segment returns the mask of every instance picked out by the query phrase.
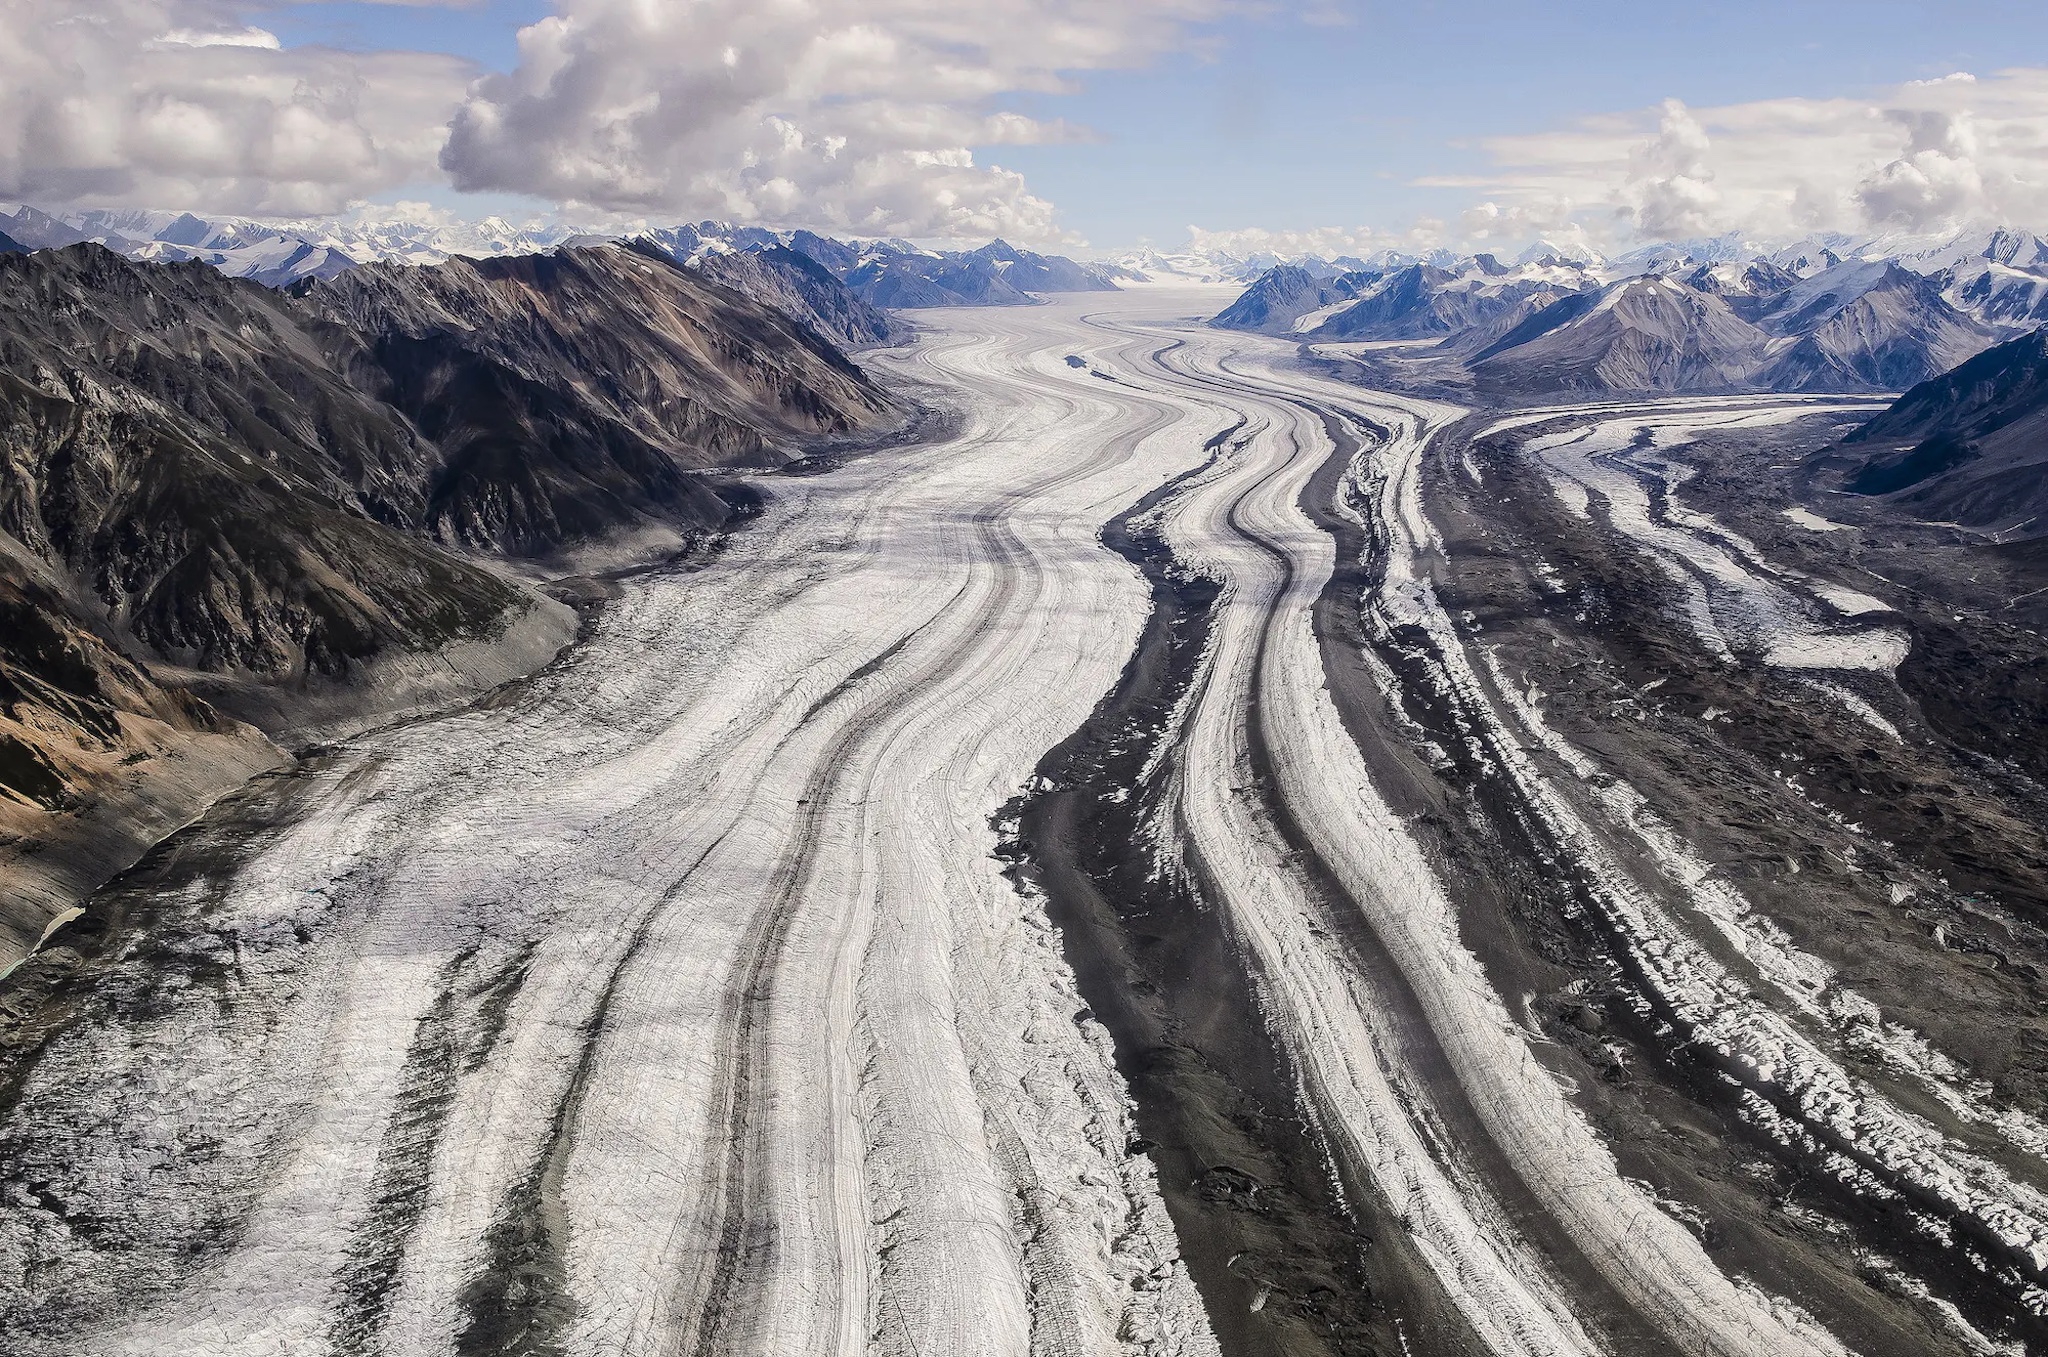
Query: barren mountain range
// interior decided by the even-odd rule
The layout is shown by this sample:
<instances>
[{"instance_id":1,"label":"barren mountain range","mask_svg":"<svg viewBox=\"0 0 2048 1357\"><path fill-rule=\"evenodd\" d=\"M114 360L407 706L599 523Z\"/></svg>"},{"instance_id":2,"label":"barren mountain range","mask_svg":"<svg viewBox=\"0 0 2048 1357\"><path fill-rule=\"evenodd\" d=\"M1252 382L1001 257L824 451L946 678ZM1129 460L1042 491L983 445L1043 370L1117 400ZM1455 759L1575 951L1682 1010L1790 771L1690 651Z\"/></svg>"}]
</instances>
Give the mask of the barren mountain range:
<instances>
[{"instance_id":1,"label":"barren mountain range","mask_svg":"<svg viewBox=\"0 0 2048 1357\"><path fill-rule=\"evenodd\" d=\"M590 233L566 225L518 226L493 217L477 223L438 224L411 220L283 222L199 217L189 213L83 211L54 215L29 205L0 206L0 231L11 232L23 248L42 249L92 242L142 262L205 262L225 273L279 287L307 279L330 278L366 263L432 264L456 257L487 258L536 254L567 244L590 245L615 240L646 239L684 264L698 264L717 257L789 249L811 259L869 303L892 308L1025 304L1032 293L1109 289L1131 270L1022 251L999 240L970 251L934 251L900 240L842 241L804 230L778 231L711 221L622 232Z\"/></svg>"},{"instance_id":2,"label":"barren mountain range","mask_svg":"<svg viewBox=\"0 0 2048 1357\"><path fill-rule=\"evenodd\" d=\"M1958 522L2006 538L2048 537L2048 327L1984 351L1948 372L1913 387L1887 410L1855 432L1815 466L1830 487L1865 496L1880 496L1923 519Z\"/></svg>"},{"instance_id":3,"label":"barren mountain range","mask_svg":"<svg viewBox=\"0 0 2048 1357\"><path fill-rule=\"evenodd\" d=\"M235 716L281 734L331 717L400 708L520 671L571 637L570 611L523 583L510 565L630 540L650 554L719 526L747 500L722 497L721 469L778 465L817 439L875 429L902 418L902 409L826 341L783 313L650 252L612 246L420 267L375 265L283 294L195 263L144 265L87 244L0 258L0 380L5 380L5 461L0 463L0 540L12 606L39 614L37 629L10 632L7 661L37 681L8 707L6 788L31 828L79 803L108 756L144 770L176 728L235 736L222 776L238 781L250 756ZM46 921L37 904L9 908L10 952L33 940ZM53 851L22 865L26 833L11 840L10 873L61 870ZM141 845L112 826L97 834L109 864ZM146 736L108 725L116 709L153 721ZM98 714L89 721L62 718L67 702Z\"/></svg>"},{"instance_id":4,"label":"barren mountain range","mask_svg":"<svg viewBox=\"0 0 2048 1357\"><path fill-rule=\"evenodd\" d=\"M1897 391L1943 373L2000 340L2048 320L2048 244L2027 233L2000 231L1946 248L1887 255L1876 246L1848 256L1823 247L1726 254L1712 249L1652 251L1614 262L1535 254L1510 265L1489 256L1351 267L1279 265L1254 280L1240 299L1216 317L1218 326L1294 336L1308 344L1371 344L1383 375L1502 401L1547 391Z\"/></svg>"}]
</instances>

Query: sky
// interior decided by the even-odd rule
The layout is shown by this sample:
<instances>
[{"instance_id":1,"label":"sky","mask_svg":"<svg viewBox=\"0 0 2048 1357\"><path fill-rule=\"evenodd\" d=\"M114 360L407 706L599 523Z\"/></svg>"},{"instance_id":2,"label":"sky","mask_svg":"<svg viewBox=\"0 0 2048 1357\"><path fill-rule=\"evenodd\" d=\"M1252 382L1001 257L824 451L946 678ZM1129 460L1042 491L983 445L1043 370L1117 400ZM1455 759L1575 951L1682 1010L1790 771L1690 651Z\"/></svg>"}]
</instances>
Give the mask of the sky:
<instances>
[{"instance_id":1,"label":"sky","mask_svg":"<svg viewBox=\"0 0 2048 1357\"><path fill-rule=\"evenodd\" d=\"M1504 246L1541 238L1601 247L1683 236L1926 233L2000 222L2048 227L2048 5L1982 2L1641 4L1377 3L1373 0L445 0L12 0L0 45L0 196L48 207L140 207L297 218L412 200L466 216L548 214L591 225L706 217L868 235L979 241L994 235L1089 253L1152 245L1364 251L1381 246Z\"/></svg>"}]
</instances>

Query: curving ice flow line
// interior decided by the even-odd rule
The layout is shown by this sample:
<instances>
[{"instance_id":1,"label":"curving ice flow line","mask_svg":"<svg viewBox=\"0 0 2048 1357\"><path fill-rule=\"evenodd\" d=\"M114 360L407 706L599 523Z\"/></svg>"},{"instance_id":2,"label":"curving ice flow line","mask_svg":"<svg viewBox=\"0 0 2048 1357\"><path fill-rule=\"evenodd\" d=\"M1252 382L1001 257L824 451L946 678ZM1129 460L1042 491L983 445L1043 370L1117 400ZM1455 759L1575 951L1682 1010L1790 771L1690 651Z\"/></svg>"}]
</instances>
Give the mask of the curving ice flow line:
<instances>
[{"instance_id":1,"label":"curving ice flow line","mask_svg":"<svg viewBox=\"0 0 2048 1357\"><path fill-rule=\"evenodd\" d=\"M989 820L1117 679L1147 610L1143 581L1095 540L1104 521L1204 456L1188 404L1097 380L1062 360L1133 367L1150 341L1092 333L1057 306L935 315L919 348L885 362L960 393L965 427L945 443L869 455L828 476L775 482L768 514L693 569L629 578L587 644L520 692L463 713L364 738L304 782L303 813L190 891L164 899L148 945L114 964L105 991L149 997L91 1012L45 1050L0 1136L0 1348L24 1354L436 1353L519 1343L574 1353L1212 1354L1215 1344L1177 1248L1104 1033L1088 1019L1040 903L1003 875ZM92 1235L70 1229L55 1204L124 1226Z\"/></svg>"},{"instance_id":2,"label":"curving ice flow line","mask_svg":"<svg viewBox=\"0 0 2048 1357\"><path fill-rule=\"evenodd\" d=\"M1207 461L1210 436L1245 419L1236 442L1156 512L1174 552L1225 583L1201 672L1157 761L1170 817L1156 849L1230 921L1319 1130L1355 1182L1384 1197L1478 1342L1499 1355L1600 1353L1585 1297L1604 1286L1687 1351L1732 1357L1841 1351L1794 1311L1729 1277L1613 1163L1460 941L1454 902L1376 789L1326 690L1310 610L1335 567L1333 544L1298 509L1309 476L1331 453L1322 412L1377 429L1351 473L1393 531L1380 617L1427 630L1499 742L1542 738L1539 709L1508 706L1436 603L1417 477L1425 445L1458 411L1305 378L1266 361L1259 344L1163 323L1198 299L1153 289L1026 308L931 313L921 345L877 363L959 393L964 426L941 444L872 454L824 477L778 481L763 519L690 568L625 579L589 642L531 683L461 713L364 737L305 771L283 817L129 903L151 922L119 945L81 1015L42 1051L0 1127L0 1349L29 1356L558 1350L570 1354L1212 1355L1217 1345L1183 1264L1104 1032L1088 1018L1041 902L1002 873L990 820L1119 677L1146 616L1144 582L1096 538L1130 503ZM1615 886L1616 916L1647 953L1692 964L1681 929ZM1776 1030L1692 969L1666 1001L1706 1000L1733 1044ZM1942 1145L1930 1147L1987 1222L2013 1199ZM1824 1127L1844 1111L1822 1069L1780 1115ZM1568 840L1577 803L1517 764L1523 792ZM1380 945L1370 966L1349 946L1362 921ZM1886 1111L1853 1088L1858 1128Z\"/></svg>"},{"instance_id":3,"label":"curving ice flow line","mask_svg":"<svg viewBox=\"0 0 2048 1357\"><path fill-rule=\"evenodd\" d=\"M1903 629L1870 620L1890 610L1876 600L1774 565L1746 538L1676 500L1675 492L1695 471L1661 455L1712 431L1765 427L1819 414L1865 409L1869 405L1801 402L1748 408L1649 405L1532 439L1527 445L1562 503L1581 518L1589 517L1597 499L1606 522L1628 537L1682 592L1684 617L1704 646L1724 660L1744 656L1783 669L1893 672L1905 657L1908 641ZM1481 429L1477 439L1535 422L1525 414ZM1647 486L1657 484L1663 502L1654 506Z\"/></svg>"},{"instance_id":4,"label":"curving ice flow line","mask_svg":"<svg viewBox=\"0 0 2048 1357\"><path fill-rule=\"evenodd\" d=\"M1490 649L1478 656L1503 701L1529 736L1550 750L1605 811L1605 823L1633 839L1655 863L1667 887L1727 938L1778 994L1781 1005L1840 1042L1919 1084L1961 1122L1986 1126L2015 1148L2048 1164L2048 1126L2018 1109L1996 1105L1993 1089L1914 1030L1886 1019L1877 1005L1839 980L1832 966L1795 945L1784 931L1723 880L1626 781L1607 775L1542 721L1538 703L1504 675ZM1754 396L1738 406L1662 403L1600 406L1589 427L1546 434L1525 445L1555 474L1554 490L1581 477L1555 450L1594 441L1621 449L1650 432L1657 448L1676 447L1711 428L1752 427L1862 407L1806 398L1780 403ZM1738 587L1781 598L1797 588L1822 599L1841 617L1858 618L1891 611L1883 602L1771 562L1746 538L1673 500L1663 512L1675 535L1695 534L1691 550L1715 554L1746 579ZM1580 410L1553 408L1489 422L1467 439L1471 443L1530 425L1584 417ZM1807 680L1895 740L1896 729L1857 695L1823 680ZM1800 616L1794 628L1810 628L1813 609L1774 604L1776 614ZM1660 465L1629 472L1666 477L1674 490L1688 476ZM1627 529L1653 555L1660 550L1651 536ZM1617 524L1645 519L1615 510ZM1781 663L1768 647L1760 655L1765 663ZM1896 664L1887 656L1876 667L1887 671ZM1603 418L1620 411L1627 419Z\"/></svg>"},{"instance_id":5,"label":"curving ice flow line","mask_svg":"<svg viewBox=\"0 0 2048 1357\"><path fill-rule=\"evenodd\" d=\"M1514 1231L1482 1181L1453 1154L1430 1151L1393 1086L1429 1094L1426 1083L1402 1066L1402 1043L1416 1034L1389 1025L1396 996L1372 990L1319 914L1343 905L1359 910L1391 957L1484 1134L1602 1277L1683 1350L1717 1354L1840 1354L1842 1348L1815 1324L1719 1271L1692 1235L1617 1170L1612 1155L1528 1048L1527 1039L1458 935L1456 911L1417 845L1381 799L1327 692L1309 611L1335 566L1332 541L1297 508L1309 476L1332 450L1311 410L1342 410L1386 432L1369 453L1381 511L1406 549L1393 551L1379 595L1390 611L1419 624L1441 615L1419 556L1432 537L1417 488L1421 447L1460 411L1311 379L1244 355L1244 341L1188 332L1170 356L1169 381L1253 415L1267 427L1231 469L1207 480L1165 519L1176 553L1225 580L1224 602L1204 682L1186 719L1183 760L1175 791L1185 849L1256 957L1259 979L1326 1134L1406 1217L1444 1288L1497 1353L1598 1351L1597 1341L1576 1322L1569 1289ZM1255 710L1282 804L1344 891L1343 904L1316 900L1270 825L1227 788L1252 785L1246 711Z\"/></svg>"},{"instance_id":6,"label":"curving ice flow line","mask_svg":"<svg viewBox=\"0 0 2048 1357\"><path fill-rule=\"evenodd\" d=\"M1527 805L1595 883L1595 898L1653 1000L1752 1088L1751 1113L1777 1135L1804 1138L1827 1168L1855 1190L1906 1190L2034 1278L2048 1266L2048 1195L1963 1146L1853 1075L1788 1017L1763 1001L1672 919L1651 894L1633 881L1528 754L1524 736L1545 748L1582 779L1595 770L1543 723L1534 705L1481 655L1477 666L1430 585L1423 563L1442 549L1421 511L1416 476L1429 431L1417 421L1413 438L1392 440L1372 452L1366 478L1381 487L1381 516L1391 528L1387 584L1373 602L1383 627L1416 626L1427 633L1446 682ZM1895 1060L1906 1063L1952 1107L1978 1091L1962 1080L1959 1069L1914 1034L1884 1023L1874 1006L1849 991L1815 995L1827 983L1815 960L1797 952L1751 911L1704 885L1694 859L1654 820L1639 816L1641 797L1621 788L1610 801L1667 872L1666 886L1717 925L1733 925L1795 1008L1830 1002L1838 1026L1873 1021ZM2030 1120L1980 1112L1970 1119L1987 1121L2021 1148L2037 1148ZM2026 1297L2040 1294L2024 1278L2017 1287ZM1810 992L1796 996L1802 977Z\"/></svg>"}]
</instances>

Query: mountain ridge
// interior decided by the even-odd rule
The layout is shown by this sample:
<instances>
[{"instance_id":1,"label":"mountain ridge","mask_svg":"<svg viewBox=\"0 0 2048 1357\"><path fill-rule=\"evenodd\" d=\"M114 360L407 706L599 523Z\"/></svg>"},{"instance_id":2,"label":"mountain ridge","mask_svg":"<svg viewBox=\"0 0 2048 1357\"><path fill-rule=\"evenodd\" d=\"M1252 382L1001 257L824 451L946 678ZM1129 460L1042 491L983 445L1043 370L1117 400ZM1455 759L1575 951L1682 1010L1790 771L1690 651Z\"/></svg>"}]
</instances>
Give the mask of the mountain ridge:
<instances>
[{"instance_id":1,"label":"mountain ridge","mask_svg":"<svg viewBox=\"0 0 2048 1357\"><path fill-rule=\"evenodd\" d=\"M1912 387L1888 408L1810 461L1809 470L1818 486L1839 493L1881 499L1920 518L1963 525L2001 540L2048 538L2048 326L1981 352L1952 370Z\"/></svg>"},{"instance_id":2,"label":"mountain ridge","mask_svg":"<svg viewBox=\"0 0 2048 1357\"><path fill-rule=\"evenodd\" d=\"M1210 321L1214 326L1292 335L1309 344L1405 345L1397 366L1413 378L1501 398L1545 392L1690 390L1893 391L1928 379L1998 341L2002 328L1953 304L1946 277L1917 272L1899 260L1794 256L1804 273L1772 259L1652 256L1623 271L1548 255L1510 265L1484 253L1464 259L1320 276L1300 265L1278 265L1264 273Z\"/></svg>"},{"instance_id":3,"label":"mountain ridge","mask_svg":"<svg viewBox=\"0 0 2048 1357\"><path fill-rule=\"evenodd\" d=\"M657 555L719 528L750 505L724 469L781 465L817 439L883 428L904 411L825 340L779 311L649 253L612 246L427 266L382 265L277 291L199 263L137 263L93 243L0 256L0 689L0 968L10 963L71 900L221 793L282 757L275 743L471 694L538 668L576 634L575 612L526 583L542 564Z\"/></svg>"},{"instance_id":4,"label":"mountain ridge","mask_svg":"<svg viewBox=\"0 0 2048 1357\"><path fill-rule=\"evenodd\" d=\"M546 254L561 248L646 239L685 265L704 266L712 257L787 249L812 259L874 306L1024 305L1035 292L1110 290L1131 271L1021 250L999 239L972 250L933 251L896 239L842 241L807 230L788 231L710 221L597 232L558 222L520 226L494 216L471 222L381 217L270 221L166 212L90 210L52 214L27 205L0 206L0 232L11 232L26 249L61 248L90 241L141 262L197 262L273 287L338 276L369 263L437 264L461 257L477 259ZM781 260L776 279L743 278L726 266L723 275L787 300L801 301L805 289ZM821 323L830 335L841 306L797 317ZM871 323L855 316L856 328Z\"/></svg>"}]
</instances>

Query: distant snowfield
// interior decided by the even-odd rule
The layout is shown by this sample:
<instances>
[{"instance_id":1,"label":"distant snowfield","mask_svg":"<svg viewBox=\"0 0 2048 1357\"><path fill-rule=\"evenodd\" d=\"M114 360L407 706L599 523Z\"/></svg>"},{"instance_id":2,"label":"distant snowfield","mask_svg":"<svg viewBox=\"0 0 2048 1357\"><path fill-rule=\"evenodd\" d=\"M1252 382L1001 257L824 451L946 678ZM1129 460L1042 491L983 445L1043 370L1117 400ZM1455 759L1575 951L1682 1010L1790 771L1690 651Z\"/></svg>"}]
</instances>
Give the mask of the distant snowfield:
<instances>
[{"instance_id":1,"label":"distant snowfield","mask_svg":"<svg viewBox=\"0 0 2048 1357\"><path fill-rule=\"evenodd\" d=\"M1854 531L1853 526L1832 521L1813 513L1802 506L1791 506L1782 511L1783 515L1796 524L1814 531L1828 532L1839 531Z\"/></svg>"},{"instance_id":2,"label":"distant snowfield","mask_svg":"<svg viewBox=\"0 0 2048 1357\"><path fill-rule=\"evenodd\" d=\"M1630 1176L1460 934L1466 907L1395 811L1330 692L1312 612L1339 561L1301 497L1335 451L1324 416L1361 433L1345 510L1382 533L1386 563L1361 604L1379 637L1424 637L1448 699L1564 872L1577 872L1658 1003L1739 1071L1772 1134L1828 1138L1844 1171L1878 1175L2048 1264L2048 1198L1849 1073L1838 1044L1859 1033L1953 1112L2039 1157L2048 1135L1867 1002L1711 871L1679 825L1548 726L1541 698L1461 629L1436 597L1424 454L1466 412L1303 374L1289 345L1190 325L1218 291L1158 285L1025 307L928 312L918 348L876 360L958 394L965 424L947 443L871 455L821 477L771 480L767 515L690 569L631 578L586 645L505 701L355 741L322 773L312 811L168 905L159 948L109 980L135 1003L90 1015L50 1045L0 1136L0 1331L21 1355L496 1351L479 1334L513 1324L531 1350L579 1354L1215 1354L1105 1031L1088 1014L1042 903L1002 869L992 822L1119 678L1150 609L1144 580L1097 540L1103 526L1167 480L1202 468L1153 512L1175 558L1222 588L1200 672L1172 721L1152 851L1226 921L1327 1153L1385 1204L1480 1347L1501 1357L1627 1352L1588 1317L1588 1294L1614 1295L1674 1350L1711 1357L1836 1357L1844 1347L1795 1303L1720 1265L1683 1217ZM1586 408L1585 426L1539 436L1540 459L1567 505L1600 513L1692 594L1701 642L1775 666L1888 673L1898 633L1877 610L1771 566L1745 539L1645 488L1683 480L1664 452L1709 429L1769 424L1821 406L1688 400ZM1753 986L1718 959L1727 944L1749 957ZM1379 948L1369 968L1349 941L1363 926Z\"/></svg>"}]
</instances>

